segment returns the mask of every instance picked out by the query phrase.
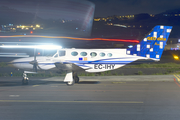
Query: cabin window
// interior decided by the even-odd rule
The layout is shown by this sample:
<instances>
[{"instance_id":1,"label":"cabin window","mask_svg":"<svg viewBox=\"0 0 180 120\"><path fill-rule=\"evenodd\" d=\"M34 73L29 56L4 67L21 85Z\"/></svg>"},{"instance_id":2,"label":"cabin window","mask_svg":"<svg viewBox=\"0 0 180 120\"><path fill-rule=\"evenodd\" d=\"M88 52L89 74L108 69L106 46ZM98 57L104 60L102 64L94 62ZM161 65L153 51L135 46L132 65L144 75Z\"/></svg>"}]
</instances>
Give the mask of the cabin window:
<instances>
[{"instance_id":1,"label":"cabin window","mask_svg":"<svg viewBox=\"0 0 180 120\"><path fill-rule=\"evenodd\" d=\"M80 55L83 56L87 56L87 53L85 52L81 52Z\"/></svg>"},{"instance_id":2,"label":"cabin window","mask_svg":"<svg viewBox=\"0 0 180 120\"><path fill-rule=\"evenodd\" d=\"M105 56L105 53L100 53L100 56L103 57Z\"/></svg>"},{"instance_id":3,"label":"cabin window","mask_svg":"<svg viewBox=\"0 0 180 120\"><path fill-rule=\"evenodd\" d=\"M59 56L65 56L66 55L66 51L59 51Z\"/></svg>"},{"instance_id":4,"label":"cabin window","mask_svg":"<svg viewBox=\"0 0 180 120\"><path fill-rule=\"evenodd\" d=\"M89 54L93 57L97 56L97 53L93 52Z\"/></svg>"},{"instance_id":5,"label":"cabin window","mask_svg":"<svg viewBox=\"0 0 180 120\"><path fill-rule=\"evenodd\" d=\"M108 57L112 57L112 54L110 53L107 54Z\"/></svg>"},{"instance_id":6,"label":"cabin window","mask_svg":"<svg viewBox=\"0 0 180 120\"><path fill-rule=\"evenodd\" d=\"M73 56L77 56L78 54L79 53L75 51L70 54Z\"/></svg>"}]
</instances>

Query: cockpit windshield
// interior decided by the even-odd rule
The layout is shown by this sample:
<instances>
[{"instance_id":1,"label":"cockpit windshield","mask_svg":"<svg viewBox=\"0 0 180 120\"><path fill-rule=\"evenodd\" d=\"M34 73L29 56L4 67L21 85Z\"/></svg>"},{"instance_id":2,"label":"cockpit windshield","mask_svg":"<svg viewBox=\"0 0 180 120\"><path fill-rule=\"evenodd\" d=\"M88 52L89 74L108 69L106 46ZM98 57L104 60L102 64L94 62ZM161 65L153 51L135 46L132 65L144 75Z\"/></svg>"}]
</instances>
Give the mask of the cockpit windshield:
<instances>
[{"instance_id":1,"label":"cockpit windshield","mask_svg":"<svg viewBox=\"0 0 180 120\"><path fill-rule=\"evenodd\" d=\"M49 50L45 51L46 58L47 57L53 57L57 52L57 50Z\"/></svg>"}]
</instances>

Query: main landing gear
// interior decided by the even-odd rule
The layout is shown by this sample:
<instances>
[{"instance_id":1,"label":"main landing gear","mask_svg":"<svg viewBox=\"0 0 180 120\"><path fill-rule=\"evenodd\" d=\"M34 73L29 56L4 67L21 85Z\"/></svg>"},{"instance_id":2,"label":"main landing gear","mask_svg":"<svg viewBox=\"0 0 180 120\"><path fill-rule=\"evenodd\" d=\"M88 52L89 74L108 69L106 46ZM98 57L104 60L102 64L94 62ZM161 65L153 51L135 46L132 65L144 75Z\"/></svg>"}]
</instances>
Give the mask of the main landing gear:
<instances>
[{"instance_id":1,"label":"main landing gear","mask_svg":"<svg viewBox=\"0 0 180 120\"><path fill-rule=\"evenodd\" d=\"M69 72L69 74L68 72L65 78L64 83L65 81L67 85L70 86L74 85L74 84L79 82L79 76L78 78L77 73L73 72Z\"/></svg>"},{"instance_id":2,"label":"main landing gear","mask_svg":"<svg viewBox=\"0 0 180 120\"><path fill-rule=\"evenodd\" d=\"M26 73L23 73L22 85L28 85L29 79L30 78L28 78Z\"/></svg>"},{"instance_id":3,"label":"main landing gear","mask_svg":"<svg viewBox=\"0 0 180 120\"><path fill-rule=\"evenodd\" d=\"M73 80L76 82L74 83L79 83L79 76L78 78L77 73L74 72L73 75Z\"/></svg>"},{"instance_id":4,"label":"main landing gear","mask_svg":"<svg viewBox=\"0 0 180 120\"><path fill-rule=\"evenodd\" d=\"M73 81L66 82L67 85L70 86L74 85L75 83L79 83L79 77L77 76L73 76Z\"/></svg>"}]
</instances>

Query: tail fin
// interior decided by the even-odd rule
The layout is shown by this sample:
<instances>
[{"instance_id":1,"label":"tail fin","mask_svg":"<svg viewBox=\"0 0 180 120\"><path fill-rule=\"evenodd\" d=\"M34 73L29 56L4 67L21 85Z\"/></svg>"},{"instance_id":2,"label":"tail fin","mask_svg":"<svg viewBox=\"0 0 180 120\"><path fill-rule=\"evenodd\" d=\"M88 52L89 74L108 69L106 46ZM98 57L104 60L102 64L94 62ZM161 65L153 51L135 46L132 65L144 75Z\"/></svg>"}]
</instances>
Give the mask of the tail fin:
<instances>
[{"instance_id":1,"label":"tail fin","mask_svg":"<svg viewBox=\"0 0 180 120\"><path fill-rule=\"evenodd\" d=\"M140 43L141 44L138 44L132 48L128 49L127 50L127 54L132 55L144 57L151 58L159 60L160 59L164 49L167 41L171 32L172 28L172 26L161 26L157 25L159 26L155 26L152 30Z\"/></svg>"}]
</instances>

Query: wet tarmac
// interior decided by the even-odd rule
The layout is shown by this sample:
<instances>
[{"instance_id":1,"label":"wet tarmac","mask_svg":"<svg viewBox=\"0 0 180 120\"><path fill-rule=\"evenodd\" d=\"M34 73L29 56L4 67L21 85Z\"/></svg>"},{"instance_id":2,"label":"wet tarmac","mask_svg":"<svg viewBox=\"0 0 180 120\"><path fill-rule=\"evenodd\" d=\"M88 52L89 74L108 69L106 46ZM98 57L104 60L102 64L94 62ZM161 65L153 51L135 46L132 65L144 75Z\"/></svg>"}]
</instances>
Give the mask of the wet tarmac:
<instances>
[{"instance_id":1,"label":"wet tarmac","mask_svg":"<svg viewBox=\"0 0 180 120\"><path fill-rule=\"evenodd\" d=\"M65 120L102 120L100 119L107 120L117 119L130 120L150 120L154 119L163 120L176 120L179 118L180 102L180 85L179 83L180 79L180 75L169 75L165 76L161 75L162 76L126 76L98 77L80 77L81 80L79 84L75 84L74 86L68 86L62 81L64 77L56 78L30 78L29 85L21 85L21 77L0 77L0 120L37 120L41 119L46 120L58 120L56 119Z\"/></svg>"}]
</instances>

